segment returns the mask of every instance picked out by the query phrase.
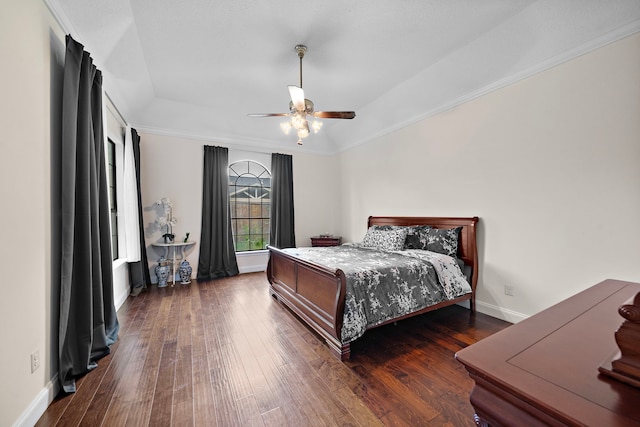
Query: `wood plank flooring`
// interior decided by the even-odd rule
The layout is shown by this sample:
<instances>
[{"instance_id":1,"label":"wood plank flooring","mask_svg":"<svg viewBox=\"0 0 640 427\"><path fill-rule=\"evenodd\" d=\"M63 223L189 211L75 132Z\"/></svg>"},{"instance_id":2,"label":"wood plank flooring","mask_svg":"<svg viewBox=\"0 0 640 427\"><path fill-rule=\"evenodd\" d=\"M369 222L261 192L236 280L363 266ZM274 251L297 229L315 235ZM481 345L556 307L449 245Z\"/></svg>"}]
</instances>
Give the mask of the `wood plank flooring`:
<instances>
[{"instance_id":1,"label":"wood plank flooring","mask_svg":"<svg viewBox=\"0 0 640 427\"><path fill-rule=\"evenodd\" d=\"M352 345L351 359L343 364L331 355L325 343L304 325L287 309L268 294L266 274L252 273L230 278L164 288L151 287L136 297L129 297L118 313L121 328L118 341L113 345L111 354L98 362L98 368L77 381L77 393L56 398L36 426L426 426L474 426L473 410L467 399L473 384L462 366L454 358L455 352L504 328L510 324L479 313L473 316L464 308L454 306L369 331Z\"/></svg>"}]
</instances>

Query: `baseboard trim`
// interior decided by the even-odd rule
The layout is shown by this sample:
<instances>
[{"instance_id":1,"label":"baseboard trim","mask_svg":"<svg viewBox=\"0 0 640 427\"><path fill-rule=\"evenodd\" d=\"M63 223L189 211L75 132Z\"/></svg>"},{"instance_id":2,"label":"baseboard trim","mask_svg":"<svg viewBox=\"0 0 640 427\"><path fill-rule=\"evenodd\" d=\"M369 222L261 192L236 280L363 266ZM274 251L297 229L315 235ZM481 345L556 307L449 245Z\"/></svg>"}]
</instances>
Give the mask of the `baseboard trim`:
<instances>
[{"instance_id":1,"label":"baseboard trim","mask_svg":"<svg viewBox=\"0 0 640 427\"><path fill-rule=\"evenodd\" d=\"M57 373L52 380L47 384L45 388L41 390L28 407L13 425L15 427L30 427L34 426L60 391Z\"/></svg>"},{"instance_id":2,"label":"baseboard trim","mask_svg":"<svg viewBox=\"0 0 640 427\"><path fill-rule=\"evenodd\" d=\"M116 311L120 309L120 308L128 298L129 294L128 292L119 292L119 295L117 295L116 294L114 303Z\"/></svg>"},{"instance_id":3,"label":"baseboard trim","mask_svg":"<svg viewBox=\"0 0 640 427\"><path fill-rule=\"evenodd\" d=\"M254 265L239 267L239 273L242 274L247 273L262 272L266 271L265 265L261 264L259 265Z\"/></svg>"},{"instance_id":4,"label":"baseboard trim","mask_svg":"<svg viewBox=\"0 0 640 427\"><path fill-rule=\"evenodd\" d=\"M517 323L529 317L527 315L490 304L480 301L476 301L476 308L478 312L512 323Z\"/></svg>"}]
</instances>

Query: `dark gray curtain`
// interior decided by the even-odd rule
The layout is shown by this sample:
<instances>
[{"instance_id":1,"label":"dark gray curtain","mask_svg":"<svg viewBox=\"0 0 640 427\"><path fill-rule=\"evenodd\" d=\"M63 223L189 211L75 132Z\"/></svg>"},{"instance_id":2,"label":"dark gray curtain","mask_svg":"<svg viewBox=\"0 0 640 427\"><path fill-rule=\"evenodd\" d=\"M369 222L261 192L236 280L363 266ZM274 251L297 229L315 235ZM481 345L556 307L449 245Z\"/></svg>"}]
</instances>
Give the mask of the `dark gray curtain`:
<instances>
[{"instance_id":1,"label":"dark gray curtain","mask_svg":"<svg viewBox=\"0 0 640 427\"><path fill-rule=\"evenodd\" d=\"M131 294L135 296L139 294L141 290L151 283L146 247L144 236L143 211L141 198L140 171L140 138L136 130L132 128L131 132L136 173L138 201L138 211L140 235L140 240L141 260L137 262L129 263L129 271L131 286Z\"/></svg>"},{"instance_id":2,"label":"dark gray curtain","mask_svg":"<svg viewBox=\"0 0 640 427\"><path fill-rule=\"evenodd\" d=\"M283 154L273 153L271 161L272 176L271 191L271 215L270 244L279 248L296 247L295 238L293 188L292 156Z\"/></svg>"},{"instance_id":3,"label":"dark gray curtain","mask_svg":"<svg viewBox=\"0 0 640 427\"><path fill-rule=\"evenodd\" d=\"M202 221L197 279L206 280L237 275L239 271L235 254L230 217L228 165L228 148L222 147L204 146L203 196L202 203Z\"/></svg>"},{"instance_id":4,"label":"dark gray curtain","mask_svg":"<svg viewBox=\"0 0 640 427\"><path fill-rule=\"evenodd\" d=\"M67 35L62 97L61 216L61 277L59 331L59 379L65 392L75 392L75 379L96 367L96 361L110 352L110 346L116 340L119 326L113 299L113 286L109 214L102 115L102 74L93 64L90 55L84 51L83 46Z\"/></svg>"}]
</instances>

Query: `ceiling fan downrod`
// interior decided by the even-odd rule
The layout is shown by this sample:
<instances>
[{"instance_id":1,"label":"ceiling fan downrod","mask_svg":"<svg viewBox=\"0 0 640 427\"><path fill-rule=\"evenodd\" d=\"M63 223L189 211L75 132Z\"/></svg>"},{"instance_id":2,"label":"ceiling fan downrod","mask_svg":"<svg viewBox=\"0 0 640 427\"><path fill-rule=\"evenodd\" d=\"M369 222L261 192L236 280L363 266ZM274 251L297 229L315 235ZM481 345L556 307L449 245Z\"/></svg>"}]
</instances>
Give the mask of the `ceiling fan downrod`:
<instances>
[{"instance_id":1,"label":"ceiling fan downrod","mask_svg":"<svg viewBox=\"0 0 640 427\"><path fill-rule=\"evenodd\" d=\"M298 54L299 58L300 66L299 65L300 72L299 70L300 76L300 83L299 87L302 88L302 60L308 48L304 45L300 44L295 46L295 49Z\"/></svg>"}]
</instances>

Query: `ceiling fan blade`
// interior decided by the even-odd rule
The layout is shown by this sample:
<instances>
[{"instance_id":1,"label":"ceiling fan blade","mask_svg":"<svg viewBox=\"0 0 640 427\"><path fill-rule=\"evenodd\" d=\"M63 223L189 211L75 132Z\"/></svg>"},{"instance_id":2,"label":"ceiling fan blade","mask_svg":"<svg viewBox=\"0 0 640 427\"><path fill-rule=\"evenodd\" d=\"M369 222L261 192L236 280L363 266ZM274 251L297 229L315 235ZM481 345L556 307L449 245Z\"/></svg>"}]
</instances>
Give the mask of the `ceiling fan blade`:
<instances>
[{"instance_id":1,"label":"ceiling fan blade","mask_svg":"<svg viewBox=\"0 0 640 427\"><path fill-rule=\"evenodd\" d=\"M305 101L304 92L302 88L294 85L289 85L288 87L290 94L291 100L293 104L296 109L296 111L303 112L305 111Z\"/></svg>"},{"instance_id":2,"label":"ceiling fan blade","mask_svg":"<svg viewBox=\"0 0 640 427\"><path fill-rule=\"evenodd\" d=\"M332 111L317 111L313 113L313 116L318 118L335 119L352 119L356 116L355 112L351 111L342 111L338 112Z\"/></svg>"},{"instance_id":3,"label":"ceiling fan blade","mask_svg":"<svg viewBox=\"0 0 640 427\"><path fill-rule=\"evenodd\" d=\"M248 117L272 117L289 116L292 114L288 113L254 113L252 114L248 114Z\"/></svg>"}]
</instances>

